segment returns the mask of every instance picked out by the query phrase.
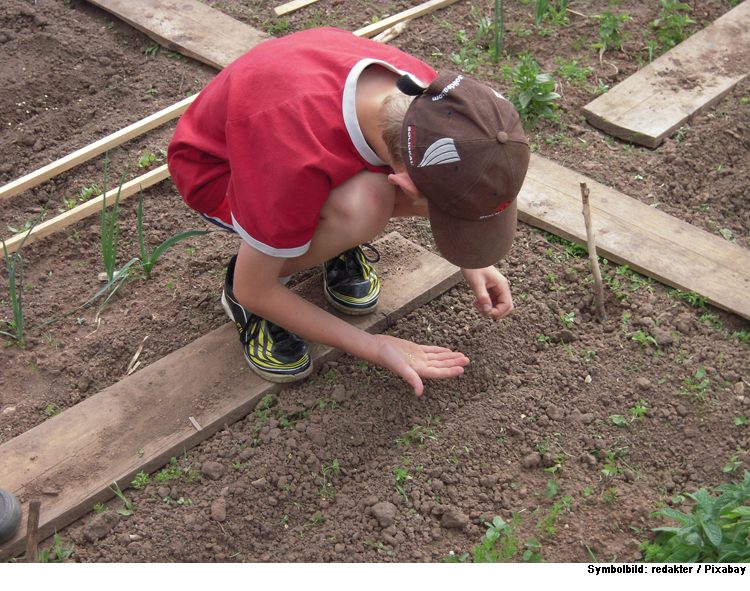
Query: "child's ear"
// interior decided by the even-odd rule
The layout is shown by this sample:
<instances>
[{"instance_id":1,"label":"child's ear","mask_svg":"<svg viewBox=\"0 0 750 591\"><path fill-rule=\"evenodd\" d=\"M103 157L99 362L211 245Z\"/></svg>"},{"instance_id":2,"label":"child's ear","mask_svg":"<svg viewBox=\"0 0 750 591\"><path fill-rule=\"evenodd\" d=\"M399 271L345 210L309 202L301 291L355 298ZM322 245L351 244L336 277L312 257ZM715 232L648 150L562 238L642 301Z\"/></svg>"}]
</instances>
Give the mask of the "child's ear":
<instances>
[{"instance_id":1,"label":"child's ear","mask_svg":"<svg viewBox=\"0 0 750 591\"><path fill-rule=\"evenodd\" d=\"M396 167L396 172L392 174L388 175L388 179L391 184L398 186L407 194L413 198L419 197L419 191L404 168L402 167Z\"/></svg>"}]
</instances>

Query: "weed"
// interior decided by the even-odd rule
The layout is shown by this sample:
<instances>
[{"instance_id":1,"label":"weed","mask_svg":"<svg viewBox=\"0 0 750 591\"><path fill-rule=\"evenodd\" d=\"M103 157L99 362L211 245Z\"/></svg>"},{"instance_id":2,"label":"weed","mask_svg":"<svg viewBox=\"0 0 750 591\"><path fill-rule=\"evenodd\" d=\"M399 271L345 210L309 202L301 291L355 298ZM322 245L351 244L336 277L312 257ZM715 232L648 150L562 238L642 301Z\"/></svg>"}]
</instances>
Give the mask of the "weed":
<instances>
[{"instance_id":1,"label":"weed","mask_svg":"<svg viewBox=\"0 0 750 591\"><path fill-rule=\"evenodd\" d=\"M591 46L599 50L600 60L606 51L610 49L617 50L621 48L623 42L627 40L628 35L621 32L620 26L631 18L625 13L618 15L604 10L599 17L598 42Z\"/></svg>"},{"instance_id":2,"label":"weed","mask_svg":"<svg viewBox=\"0 0 750 591\"><path fill-rule=\"evenodd\" d=\"M150 476L142 471L137 474L135 478L131 483L131 485L134 489L139 490L151 483Z\"/></svg>"},{"instance_id":3,"label":"weed","mask_svg":"<svg viewBox=\"0 0 750 591\"><path fill-rule=\"evenodd\" d=\"M562 512L565 511L570 512L572 501L572 497L564 497L560 502L554 503L550 509L549 514L544 517L541 521L537 523L537 527L540 531L543 537L551 537L557 534L555 524L560 517Z\"/></svg>"},{"instance_id":4,"label":"weed","mask_svg":"<svg viewBox=\"0 0 750 591\"><path fill-rule=\"evenodd\" d=\"M214 232L214 230L192 230L181 233L166 240L152 252L146 243L144 236L143 223L143 196L141 192L137 214L137 223L141 253L140 264L146 279L150 279L152 269L159 258L169 247L185 239L195 236L203 235Z\"/></svg>"},{"instance_id":5,"label":"weed","mask_svg":"<svg viewBox=\"0 0 750 591\"><path fill-rule=\"evenodd\" d=\"M560 319L564 325L568 328L572 328L574 324L575 316L575 312L571 311L572 312L564 313L560 313Z\"/></svg>"},{"instance_id":6,"label":"weed","mask_svg":"<svg viewBox=\"0 0 750 591\"><path fill-rule=\"evenodd\" d=\"M519 539L516 534L516 530L521 521L517 513L513 513L512 523L508 524L502 517L496 516L491 523L485 523L488 529L483 538L481 543L476 545L473 550L473 563L497 563L506 562L513 558L518 552ZM460 556L450 556L442 560L446 562L458 563L467 561L468 553Z\"/></svg>"},{"instance_id":7,"label":"weed","mask_svg":"<svg viewBox=\"0 0 750 591\"><path fill-rule=\"evenodd\" d=\"M683 380L681 391L683 393L701 401L706 401L706 390L710 384L710 379L706 377L706 370L704 366L699 366L693 378L688 377Z\"/></svg>"},{"instance_id":8,"label":"weed","mask_svg":"<svg viewBox=\"0 0 750 591\"><path fill-rule=\"evenodd\" d=\"M612 422L616 425L620 427L622 427L627 426L628 422L626 418L624 416L620 415L610 415L609 417Z\"/></svg>"},{"instance_id":9,"label":"weed","mask_svg":"<svg viewBox=\"0 0 750 591\"><path fill-rule=\"evenodd\" d=\"M630 410L632 417L630 422L637 420L642 422L642 418L647 412L647 407L648 405L646 401L642 399L635 403L635 404Z\"/></svg>"},{"instance_id":10,"label":"weed","mask_svg":"<svg viewBox=\"0 0 750 591\"><path fill-rule=\"evenodd\" d=\"M322 515L317 512L310 520L302 526L305 531L309 530L313 527L317 527L323 524L324 519Z\"/></svg>"},{"instance_id":11,"label":"weed","mask_svg":"<svg viewBox=\"0 0 750 591\"><path fill-rule=\"evenodd\" d=\"M615 487L611 487L602 492L602 498L605 503L608 504L614 505L616 501L617 492Z\"/></svg>"},{"instance_id":12,"label":"weed","mask_svg":"<svg viewBox=\"0 0 750 591\"><path fill-rule=\"evenodd\" d=\"M164 483L170 480L180 479L182 475L182 472L177 464L177 460L174 456L170 461L169 465L161 470L159 473L154 476L154 482L159 484Z\"/></svg>"},{"instance_id":13,"label":"weed","mask_svg":"<svg viewBox=\"0 0 750 591\"><path fill-rule=\"evenodd\" d=\"M411 480L411 476L408 474L408 470L405 468L401 468L397 467L393 469L395 477L395 487L396 491L404 497L404 500L408 502L408 498L404 488L404 486L408 480ZM405 466L408 465L408 459L405 459L404 462Z\"/></svg>"},{"instance_id":14,"label":"weed","mask_svg":"<svg viewBox=\"0 0 750 591\"><path fill-rule=\"evenodd\" d=\"M693 493L684 494L695 502L690 515L671 508L664 508L652 514L651 517L664 517L679 522L679 527L658 527L651 530L659 533L653 543L643 543L644 562L723 562L737 563L750 561L750 507L745 505L750 496L750 471L744 470L744 481L715 487L714 492L722 494L713 497L705 488Z\"/></svg>"},{"instance_id":15,"label":"weed","mask_svg":"<svg viewBox=\"0 0 750 591\"><path fill-rule=\"evenodd\" d=\"M330 484L329 480L329 475L338 476L340 472L340 468L338 459L334 459L331 464L322 466L321 468L322 476L322 486L319 495L325 499L330 500L336 495L336 491Z\"/></svg>"},{"instance_id":16,"label":"weed","mask_svg":"<svg viewBox=\"0 0 750 591\"><path fill-rule=\"evenodd\" d=\"M586 66L580 66L578 58L573 58L566 62L563 58L557 57L556 62L558 65L556 72L564 79L575 86L578 86L585 83L590 75L594 72L593 68Z\"/></svg>"},{"instance_id":17,"label":"weed","mask_svg":"<svg viewBox=\"0 0 750 591\"><path fill-rule=\"evenodd\" d=\"M554 91L555 83L551 75L539 73L539 65L529 53L520 56L520 63L513 69L506 65L503 70L504 75L512 82L512 87L509 93L509 99L518 111L522 121L533 126L539 118L555 119L554 109L558 108L553 102L561 96Z\"/></svg>"},{"instance_id":18,"label":"weed","mask_svg":"<svg viewBox=\"0 0 750 591\"><path fill-rule=\"evenodd\" d=\"M738 456L736 455L729 458L728 463L723 467L723 473L729 473L733 475L736 473L739 468L744 462L738 460Z\"/></svg>"},{"instance_id":19,"label":"weed","mask_svg":"<svg viewBox=\"0 0 750 591\"><path fill-rule=\"evenodd\" d=\"M23 307L22 300L22 290L18 287L23 285L23 260L21 256L21 251L32 230L41 219L46 210L46 204L41 214L32 222L29 225L28 231L13 254L9 256L5 240L1 238L3 247L6 268L8 272L9 290L9 295L13 319L7 323L8 326L6 330L0 330L0 334L7 336L15 340L21 348L25 348L24 335Z\"/></svg>"},{"instance_id":20,"label":"weed","mask_svg":"<svg viewBox=\"0 0 750 591\"><path fill-rule=\"evenodd\" d=\"M130 502L125 496L118 486L117 482L113 482L109 489L118 497L122 500L125 506L124 508L118 508L115 512L123 516L130 516L134 510L134 506Z\"/></svg>"},{"instance_id":21,"label":"weed","mask_svg":"<svg viewBox=\"0 0 750 591\"><path fill-rule=\"evenodd\" d=\"M107 510L105 504L100 502L95 505L94 504L93 510L97 513L102 513L106 511Z\"/></svg>"},{"instance_id":22,"label":"weed","mask_svg":"<svg viewBox=\"0 0 750 591\"><path fill-rule=\"evenodd\" d=\"M654 337L647 335L641 330L631 335L631 340L633 340L640 344L644 349L650 345L651 345L658 349L658 344Z\"/></svg>"},{"instance_id":23,"label":"weed","mask_svg":"<svg viewBox=\"0 0 750 591\"><path fill-rule=\"evenodd\" d=\"M675 289L670 291L670 293L679 299L686 302L695 308L706 309L706 304L708 297L699 295L694 291L690 291L689 293L685 293L679 290Z\"/></svg>"},{"instance_id":24,"label":"weed","mask_svg":"<svg viewBox=\"0 0 750 591\"><path fill-rule=\"evenodd\" d=\"M39 563L61 563L71 556L75 549L75 544L71 541L71 545L68 549L64 548L62 540L57 532L55 532L53 538L54 542L50 550L43 550L39 552Z\"/></svg>"},{"instance_id":25,"label":"weed","mask_svg":"<svg viewBox=\"0 0 750 591\"><path fill-rule=\"evenodd\" d=\"M686 28L687 26L696 23L689 16L681 11L691 11L690 6L677 0L660 0L662 7L658 17L649 25L656 30L656 36L658 40L662 45L665 52L676 46L687 38L690 33Z\"/></svg>"},{"instance_id":26,"label":"weed","mask_svg":"<svg viewBox=\"0 0 750 591\"><path fill-rule=\"evenodd\" d=\"M437 441L437 438L432 430L421 426L416 426L407 432L406 432L402 438L396 439L396 442L400 449L407 447L413 443L417 443L421 450L424 448L424 443L429 440Z\"/></svg>"}]
</instances>

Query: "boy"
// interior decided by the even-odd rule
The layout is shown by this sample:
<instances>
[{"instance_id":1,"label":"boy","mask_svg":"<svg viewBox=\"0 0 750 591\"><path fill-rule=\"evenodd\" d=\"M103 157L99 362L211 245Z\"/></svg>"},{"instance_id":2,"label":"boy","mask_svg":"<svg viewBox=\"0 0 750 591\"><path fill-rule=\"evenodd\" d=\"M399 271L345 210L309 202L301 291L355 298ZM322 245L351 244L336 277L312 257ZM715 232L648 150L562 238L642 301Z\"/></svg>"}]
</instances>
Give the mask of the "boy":
<instances>
[{"instance_id":1,"label":"boy","mask_svg":"<svg viewBox=\"0 0 750 591\"><path fill-rule=\"evenodd\" d=\"M238 328L246 359L256 373L272 381L285 382L305 378L313 369L304 339L329 345L397 373L422 395L422 379L459 376L469 361L463 354L438 347L423 346L384 335L370 335L314 306L284 287L285 280L297 271L324 264L326 297L338 309L351 315L373 312L381 290L376 273L360 246L380 234L392 216L429 216L435 242L445 258L458 265L477 298L476 309L497 320L513 311L508 282L493 265L509 251L515 233L516 201L529 162L529 147L514 108L488 87L451 72L438 76L430 66L394 48L335 29L312 29L260 44L221 72L203 91L180 120L168 151L169 170L185 202L212 222L241 234L243 241L228 269L222 304Z\"/></svg>"}]
</instances>

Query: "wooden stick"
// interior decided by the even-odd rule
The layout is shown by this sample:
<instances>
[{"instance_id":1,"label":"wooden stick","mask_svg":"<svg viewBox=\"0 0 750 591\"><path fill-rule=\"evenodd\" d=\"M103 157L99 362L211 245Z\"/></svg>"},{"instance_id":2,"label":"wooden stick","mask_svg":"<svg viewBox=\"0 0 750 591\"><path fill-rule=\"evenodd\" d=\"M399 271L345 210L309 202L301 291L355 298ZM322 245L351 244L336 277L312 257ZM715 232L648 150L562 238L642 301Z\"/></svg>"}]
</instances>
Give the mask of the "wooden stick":
<instances>
[{"instance_id":1,"label":"wooden stick","mask_svg":"<svg viewBox=\"0 0 750 591\"><path fill-rule=\"evenodd\" d=\"M317 2L319 0L293 0L273 9L277 16L282 16L297 10L313 3Z\"/></svg>"},{"instance_id":2,"label":"wooden stick","mask_svg":"<svg viewBox=\"0 0 750 591\"><path fill-rule=\"evenodd\" d=\"M102 195L88 201L52 219L37 225L28 236L25 246L56 231L74 223L102 209L102 202L106 196L108 203L113 203L119 188L115 188ZM122 185L120 196L120 202L132 195L169 177L167 165L163 165L147 173ZM6 247L9 254L16 251L28 232L22 232L6 241Z\"/></svg>"},{"instance_id":3,"label":"wooden stick","mask_svg":"<svg viewBox=\"0 0 750 591\"><path fill-rule=\"evenodd\" d=\"M375 36L373 40L383 43L387 43L403 33L408 26L409 21L403 21Z\"/></svg>"},{"instance_id":4,"label":"wooden stick","mask_svg":"<svg viewBox=\"0 0 750 591\"><path fill-rule=\"evenodd\" d=\"M26 541L26 563L39 563L38 548L38 531L41 501L36 500L30 502L28 515Z\"/></svg>"},{"instance_id":5,"label":"wooden stick","mask_svg":"<svg viewBox=\"0 0 750 591\"><path fill-rule=\"evenodd\" d=\"M391 27L400 22L413 19L433 12L439 9L451 5L459 0L430 0L430 1L400 13L358 30L354 32L355 35L369 38Z\"/></svg>"},{"instance_id":6,"label":"wooden stick","mask_svg":"<svg viewBox=\"0 0 750 591\"><path fill-rule=\"evenodd\" d=\"M604 298L603 283L598 261L596 250L595 234L591 220L589 197L590 192L585 182L580 183L583 206L583 213L587 238L589 257L595 282L595 295L597 316L600 323L606 322L607 317L606 311L604 305Z\"/></svg>"},{"instance_id":7,"label":"wooden stick","mask_svg":"<svg viewBox=\"0 0 750 591\"><path fill-rule=\"evenodd\" d=\"M35 186L104 152L111 148L161 125L166 122L179 116L185 111L198 95L196 94L104 138L17 180L10 183L0 188L0 200L5 200L31 187Z\"/></svg>"}]
</instances>

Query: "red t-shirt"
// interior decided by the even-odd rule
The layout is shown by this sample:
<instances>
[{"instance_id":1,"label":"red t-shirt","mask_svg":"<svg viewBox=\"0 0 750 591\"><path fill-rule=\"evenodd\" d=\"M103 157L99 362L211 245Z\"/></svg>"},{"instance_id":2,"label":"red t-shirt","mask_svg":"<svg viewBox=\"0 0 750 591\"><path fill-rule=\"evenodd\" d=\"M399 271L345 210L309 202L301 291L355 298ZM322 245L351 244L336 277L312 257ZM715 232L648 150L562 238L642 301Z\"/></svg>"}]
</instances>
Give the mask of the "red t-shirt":
<instances>
[{"instance_id":1,"label":"red t-shirt","mask_svg":"<svg viewBox=\"0 0 750 591\"><path fill-rule=\"evenodd\" d=\"M261 43L225 69L207 85L180 120L168 151L169 170L185 202L198 212L217 216L230 225L252 246L272 256L293 257L305 253L319 221L319 213L331 190L365 169L387 173L391 169L367 145L356 118L355 93L358 76L369 65L378 64L402 74L409 73L428 84L437 76L434 70L420 60L392 47L331 28L309 30Z\"/></svg>"}]
</instances>

